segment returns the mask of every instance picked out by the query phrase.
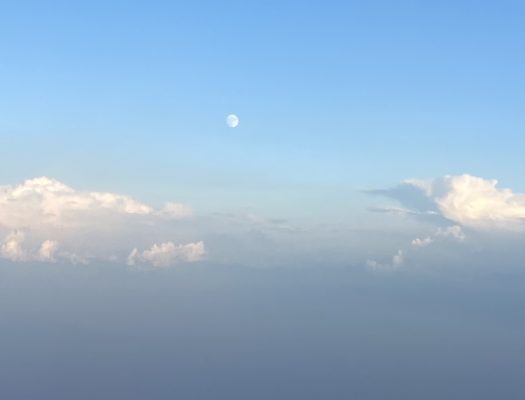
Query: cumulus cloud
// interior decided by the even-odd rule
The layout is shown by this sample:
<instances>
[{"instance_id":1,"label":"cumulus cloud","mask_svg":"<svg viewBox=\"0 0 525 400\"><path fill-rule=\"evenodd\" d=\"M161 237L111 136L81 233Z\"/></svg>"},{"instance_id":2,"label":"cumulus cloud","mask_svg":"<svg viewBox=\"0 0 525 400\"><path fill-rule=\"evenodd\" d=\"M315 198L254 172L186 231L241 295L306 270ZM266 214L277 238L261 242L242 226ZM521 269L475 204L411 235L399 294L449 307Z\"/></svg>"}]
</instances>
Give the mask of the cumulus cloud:
<instances>
[{"instance_id":1,"label":"cumulus cloud","mask_svg":"<svg viewBox=\"0 0 525 400\"><path fill-rule=\"evenodd\" d=\"M166 203L163 209L157 210L128 196L106 192L87 192L78 191L56 180L44 177L27 180L17 186L0 186L0 226L12 229L17 229L35 226L50 225L71 225L87 220L94 215L103 215L166 216L176 218L182 218L191 216L191 209L183 204L173 203Z\"/></svg>"},{"instance_id":2,"label":"cumulus cloud","mask_svg":"<svg viewBox=\"0 0 525 400\"><path fill-rule=\"evenodd\" d=\"M48 262L56 262L56 255L58 248L58 242L53 240L45 240L41 245L38 251L37 255L37 259L41 261Z\"/></svg>"},{"instance_id":3,"label":"cumulus cloud","mask_svg":"<svg viewBox=\"0 0 525 400\"><path fill-rule=\"evenodd\" d=\"M0 256L9 260L14 261L24 261L27 259L27 255L22 246L25 240L25 236L23 232L19 231L15 231L8 234L4 240L0 247Z\"/></svg>"},{"instance_id":4,"label":"cumulus cloud","mask_svg":"<svg viewBox=\"0 0 525 400\"><path fill-rule=\"evenodd\" d=\"M432 235L421 238L416 238L411 241L410 244L413 248L422 249L440 242L454 241L461 242L465 240L466 236L462 229L459 225L455 225L442 228L438 228ZM399 249L396 254L393 255L390 261L391 262L381 263L375 260L367 260L365 264L370 270L389 269L395 269L401 266L405 263L406 251L402 249ZM409 250L407 255L411 256L411 251Z\"/></svg>"},{"instance_id":5,"label":"cumulus cloud","mask_svg":"<svg viewBox=\"0 0 525 400\"><path fill-rule=\"evenodd\" d=\"M58 248L58 241L46 240L42 242L38 248L33 248L27 243L25 234L21 231L14 231L7 234L0 246L0 257L15 262L37 261L48 262L55 262Z\"/></svg>"},{"instance_id":6,"label":"cumulus cloud","mask_svg":"<svg viewBox=\"0 0 525 400\"><path fill-rule=\"evenodd\" d=\"M433 243L433 239L431 237L427 237L422 239L421 238L417 238L413 240L412 240L411 244L416 247L425 247Z\"/></svg>"},{"instance_id":7,"label":"cumulus cloud","mask_svg":"<svg viewBox=\"0 0 525 400\"><path fill-rule=\"evenodd\" d=\"M152 237L163 237L163 244L169 243L174 246L169 263L173 260L190 260L197 259L189 250L193 247L177 246L172 241L174 236L180 239L176 227L180 220L192 217L192 209L184 204L168 202L158 209L128 196L111 192L79 191L54 179L43 177L27 180L17 185L0 186L0 239L0 257L14 262L32 261L51 262L87 263L91 260L106 260L121 259L125 261L130 248L141 246ZM168 255L163 259L155 247L142 255L143 259L159 265L168 262Z\"/></svg>"},{"instance_id":8,"label":"cumulus cloud","mask_svg":"<svg viewBox=\"0 0 525 400\"><path fill-rule=\"evenodd\" d=\"M155 244L149 249L141 252L136 248L134 248L128 257L127 262L129 266L139 266L145 264L150 264L154 267L161 268L171 267L182 262L195 262L201 260L205 253L204 243L203 241L181 245L176 245L172 242L167 242L159 244Z\"/></svg>"},{"instance_id":9,"label":"cumulus cloud","mask_svg":"<svg viewBox=\"0 0 525 400\"><path fill-rule=\"evenodd\" d=\"M462 229L460 225L452 225L454 226L443 227L445 228L439 227L432 236L428 236L424 238L416 238L412 240L411 244L416 247L426 247L434 243L438 239L452 238L458 241L462 241L465 240L466 236Z\"/></svg>"},{"instance_id":10,"label":"cumulus cloud","mask_svg":"<svg viewBox=\"0 0 525 400\"><path fill-rule=\"evenodd\" d=\"M399 249L396 254L393 255L390 260L385 263L378 262L377 260L370 259L366 260L365 264L368 269L373 271L386 270L394 270L402 266L404 262L404 251L401 249Z\"/></svg>"},{"instance_id":11,"label":"cumulus cloud","mask_svg":"<svg viewBox=\"0 0 525 400\"><path fill-rule=\"evenodd\" d=\"M497 180L491 180L466 174L458 176L447 176L431 180L406 180L392 189L367 191L371 194L381 195L392 198L400 202L406 213L421 215L437 215L444 219L469 228L479 230L525 230L525 194L515 194L511 189L499 188Z\"/></svg>"},{"instance_id":12,"label":"cumulus cloud","mask_svg":"<svg viewBox=\"0 0 525 400\"><path fill-rule=\"evenodd\" d=\"M396 266L400 266L404 261L404 255L402 250L398 250L398 251L392 258L392 265Z\"/></svg>"}]
</instances>

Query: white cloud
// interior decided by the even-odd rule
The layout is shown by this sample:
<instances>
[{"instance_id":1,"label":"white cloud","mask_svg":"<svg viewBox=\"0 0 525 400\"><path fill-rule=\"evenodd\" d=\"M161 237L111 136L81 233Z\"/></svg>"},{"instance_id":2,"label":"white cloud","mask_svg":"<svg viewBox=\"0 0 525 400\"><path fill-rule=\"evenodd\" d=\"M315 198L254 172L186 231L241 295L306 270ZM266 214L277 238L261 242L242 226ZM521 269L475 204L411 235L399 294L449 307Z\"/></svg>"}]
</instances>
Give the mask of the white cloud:
<instances>
[{"instance_id":1,"label":"white cloud","mask_svg":"<svg viewBox=\"0 0 525 400\"><path fill-rule=\"evenodd\" d=\"M205 253L204 243L203 241L181 245L176 245L172 242L167 242L159 244L155 244L149 249L141 252L136 248L129 254L127 262L129 266L138 266L145 263L148 263L155 267L162 268L171 267L181 262L195 262L201 260Z\"/></svg>"},{"instance_id":2,"label":"white cloud","mask_svg":"<svg viewBox=\"0 0 525 400\"><path fill-rule=\"evenodd\" d=\"M433 239L431 237L427 237L423 239L419 238L412 240L411 244L416 247L425 247L433 243Z\"/></svg>"},{"instance_id":3,"label":"white cloud","mask_svg":"<svg viewBox=\"0 0 525 400\"><path fill-rule=\"evenodd\" d=\"M433 235L422 238L415 238L410 243L413 247L420 248L424 248L439 242L449 241L451 239L455 241L463 241L466 237L462 229L459 225L455 225L444 228L438 228ZM374 260L367 260L366 263L367 268L374 270L385 269L394 269L401 266L405 263L405 259L406 253L403 249L399 249L397 253L392 256L390 263L381 263ZM409 257L411 253L409 249L408 253Z\"/></svg>"},{"instance_id":4,"label":"white cloud","mask_svg":"<svg viewBox=\"0 0 525 400\"><path fill-rule=\"evenodd\" d=\"M404 254L403 250L399 249L396 254L394 254L389 262L385 263L381 263L376 260L370 259L366 260L365 264L368 269L374 271L380 271L395 270L402 266L404 262Z\"/></svg>"},{"instance_id":5,"label":"white cloud","mask_svg":"<svg viewBox=\"0 0 525 400\"><path fill-rule=\"evenodd\" d=\"M428 236L424 238L417 238L412 240L411 244L416 247L426 247L434 243L438 239L451 238L456 240L461 241L465 240L466 236L462 229L460 225L455 225L443 228L438 228L432 237Z\"/></svg>"},{"instance_id":6,"label":"white cloud","mask_svg":"<svg viewBox=\"0 0 525 400\"><path fill-rule=\"evenodd\" d=\"M496 180L488 180L468 175L454 177L447 177L443 179L448 189L444 194L439 194L439 182L431 195L437 194L436 202L444 217L457 222L465 226L470 226L476 228L495 228L508 229L523 228L523 223L525 219L525 194L515 194L509 189L498 189Z\"/></svg>"},{"instance_id":7,"label":"white cloud","mask_svg":"<svg viewBox=\"0 0 525 400\"><path fill-rule=\"evenodd\" d=\"M399 266L403 264L404 260L404 255L402 250L398 250L398 251L392 258L392 265L395 266Z\"/></svg>"},{"instance_id":8,"label":"white cloud","mask_svg":"<svg viewBox=\"0 0 525 400\"><path fill-rule=\"evenodd\" d=\"M0 246L0 257L15 262L39 261L46 262L55 262L58 248L58 241L46 240L42 242L38 248L36 248L27 242L25 233L21 231L13 231L6 236ZM60 255L61 258L64 255Z\"/></svg>"},{"instance_id":9,"label":"white cloud","mask_svg":"<svg viewBox=\"0 0 525 400\"><path fill-rule=\"evenodd\" d=\"M42 177L24 181L19 185L0 186L0 237L6 237L0 244L0 257L15 262L27 261L85 263L95 260L124 260L130 248L143 245L153 238L163 241L181 237L176 228L178 220L192 217L192 208L180 203L168 202L161 208L156 208L125 195L110 192L78 191L54 179ZM188 248L175 246L178 259L192 259L192 255ZM162 264L161 257L147 252L144 257Z\"/></svg>"},{"instance_id":10,"label":"white cloud","mask_svg":"<svg viewBox=\"0 0 525 400\"><path fill-rule=\"evenodd\" d=\"M439 215L443 218L465 227L482 230L525 230L525 194L517 194L509 189L497 188L497 181L465 174L458 176L447 176L440 178L426 181L420 180L407 180L392 189L371 191L369 193L382 195L396 199L407 208L407 213L422 215Z\"/></svg>"},{"instance_id":11,"label":"white cloud","mask_svg":"<svg viewBox=\"0 0 525 400\"><path fill-rule=\"evenodd\" d=\"M13 261L24 261L28 259L27 255L22 246L25 240L25 236L23 232L19 231L15 231L8 234L3 242L0 247L0 257Z\"/></svg>"},{"instance_id":12,"label":"white cloud","mask_svg":"<svg viewBox=\"0 0 525 400\"><path fill-rule=\"evenodd\" d=\"M173 203L167 203L163 209L157 210L128 196L106 192L85 192L77 191L56 180L45 177L41 177L24 181L22 184L14 186L0 186L0 225L12 229L17 229L35 226L72 224L84 222L94 215L121 215L142 216L157 215L181 218L191 216L191 209L183 204Z\"/></svg>"},{"instance_id":13,"label":"white cloud","mask_svg":"<svg viewBox=\"0 0 525 400\"><path fill-rule=\"evenodd\" d=\"M56 255L58 248L58 242L53 240L45 240L41 245L38 251L37 255L37 259L41 261L48 262L55 262L56 260Z\"/></svg>"}]
</instances>

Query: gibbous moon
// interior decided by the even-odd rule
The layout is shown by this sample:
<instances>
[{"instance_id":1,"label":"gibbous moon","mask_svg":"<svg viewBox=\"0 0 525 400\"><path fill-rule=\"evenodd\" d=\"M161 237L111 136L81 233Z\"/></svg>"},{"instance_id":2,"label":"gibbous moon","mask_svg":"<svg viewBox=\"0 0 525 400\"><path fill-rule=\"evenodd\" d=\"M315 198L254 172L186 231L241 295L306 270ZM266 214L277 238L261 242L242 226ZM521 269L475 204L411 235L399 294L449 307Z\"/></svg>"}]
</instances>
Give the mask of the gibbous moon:
<instances>
[{"instance_id":1,"label":"gibbous moon","mask_svg":"<svg viewBox=\"0 0 525 400\"><path fill-rule=\"evenodd\" d=\"M226 117L226 123L230 128L234 128L238 126L240 121L238 117L234 114L231 114Z\"/></svg>"}]
</instances>

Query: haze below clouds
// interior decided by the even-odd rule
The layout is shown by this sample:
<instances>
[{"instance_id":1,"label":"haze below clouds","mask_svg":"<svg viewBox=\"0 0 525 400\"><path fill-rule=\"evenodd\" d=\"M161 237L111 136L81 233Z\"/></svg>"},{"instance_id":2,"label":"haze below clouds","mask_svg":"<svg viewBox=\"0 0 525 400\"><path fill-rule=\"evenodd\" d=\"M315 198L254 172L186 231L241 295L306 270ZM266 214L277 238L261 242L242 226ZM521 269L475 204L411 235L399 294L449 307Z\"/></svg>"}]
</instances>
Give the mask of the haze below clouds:
<instances>
[{"instance_id":1,"label":"haze below clouds","mask_svg":"<svg viewBox=\"0 0 525 400\"><path fill-rule=\"evenodd\" d=\"M400 398L407 399L495 399L521 399L525 393L521 372L525 366L525 347L521 336L525 327L521 305L525 300L521 282L525 275L521 269L502 266L500 271L482 267L465 269L455 265L454 272L377 274L348 268L294 266L267 270L202 265L150 273L105 266L77 267L30 265L0 267L0 311L4 362L0 364L3 397L14 399L39 398L42 393L53 393L53 399L138 399L151 398L160 399L283 399L297 398L308 399L354 397L362 399Z\"/></svg>"}]
</instances>

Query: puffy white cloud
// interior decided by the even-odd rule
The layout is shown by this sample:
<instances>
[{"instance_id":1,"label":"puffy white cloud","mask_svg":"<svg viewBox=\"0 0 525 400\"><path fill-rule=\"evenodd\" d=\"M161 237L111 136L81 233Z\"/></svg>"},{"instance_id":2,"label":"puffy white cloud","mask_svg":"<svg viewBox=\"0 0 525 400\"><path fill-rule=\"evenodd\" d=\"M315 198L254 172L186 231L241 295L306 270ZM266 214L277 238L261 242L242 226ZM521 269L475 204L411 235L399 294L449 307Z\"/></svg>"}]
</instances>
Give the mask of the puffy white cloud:
<instances>
[{"instance_id":1,"label":"puffy white cloud","mask_svg":"<svg viewBox=\"0 0 525 400\"><path fill-rule=\"evenodd\" d=\"M58 241L46 240L42 242L38 248L36 248L26 241L26 235L21 231L13 231L6 236L0 246L0 257L15 262L37 261L48 262L55 262L58 248Z\"/></svg>"},{"instance_id":2,"label":"puffy white cloud","mask_svg":"<svg viewBox=\"0 0 525 400\"><path fill-rule=\"evenodd\" d=\"M191 209L184 205L176 203L167 203L163 209L157 210L128 196L105 192L84 192L78 191L56 180L45 177L41 177L24 181L23 183L15 186L0 186L0 225L12 229L18 229L36 226L73 224L87 220L94 215L128 215L141 216L156 215L181 218L191 216Z\"/></svg>"},{"instance_id":3,"label":"puffy white cloud","mask_svg":"<svg viewBox=\"0 0 525 400\"><path fill-rule=\"evenodd\" d=\"M151 212L150 208L123 196L118 196L107 193L80 193L65 185L55 180L44 177L27 180L18 186L6 186L0 187L0 226L17 229L31 226L37 224L58 224L72 218L77 214L95 209L106 209L118 212L147 214Z\"/></svg>"},{"instance_id":4,"label":"puffy white cloud","mask_svg":"<svg viewBox=\"0 0 525 400\"><path fill-rule=\"evenodd\" d=\"M433 239L431 237L427 237L422 239L421 238L417 238L413 240L412 240L411 244L416 247L425 247L433 243Z\"/></svg>"},{"instance_id":5,"label":"puffy white cloud","mask_svg":"<svg viewBox=\"0 0 525 400\"><path fill-rule=\"evenodd\" d=\"M191 217L193 210L184 204L168 202L161 208L155 208L125 195L110 192L78 191L54 179L42 177L24 181L19 185L0 186L0 238L5 237L0 244L0 258L18 262L25 261L87 263L91 260L120 260L125 261L129 249L151 241L152 237L161 241L181 239L176 227L178 220ZM197 259L198 249L191 252L192 247L179 247L173 244L172 258L191 260ZM150 253L144 252L143 259L159 265L169 261L167 255L163 260L158 248L151 248Z\"/></svg>"},{"instance_id":6,"label":"puffy white cloud","mask_svg":"<svg viewBox=\"0 0 525 400\"><path fill-rule=\"evenodd\" d=\"M400 266L404 261L404 255L402 250L398 250L398 251L392 258L392 265L395 266Z\"/></svg>"},{"instance_id":7,"label":"puffy white cloud","mask_svg":"<svg viewBox=\"0 0 525 400\"><path fill-rule=\"evenodd\" d=\"M396 254L393 255L389 262L383 263L379 262L376 260L370 259L366 260L365 265L367 269L374 271L380 271L395 270L402 266L404 262L404 253L402 249L399 249Z\"/></svg>"},{"instance_id":8,"label":"puffy white cloud","mask_svg":"<svg viewBox=\"0 0 525 400\"><path fill-rule=\"evenodd\" d=\"M466 236L459 225L455 225L444 228L438 228L433 235L422 238L415 238L409 243L416 248L424 248L441 242L441 243L452 240L461 242L461 241L465 240ZM393 255L389 263L381 263L375 260L367 260L365 264L370 270L389 269L394 269L401 266L405 263L405 259L406 253L403 249L399 249L397 253ZM411 251L407 247L409 257L411 255Z\"/></svg>"},{"instance_id":9,"label":"puffy white cloud","mask_svg":"<svg viewBox=\"0 0 525 400\"><path fill-rule=\"evenodd\" d=\"M147 263L159 268L164 268L171 267L181 262L195 262L201 260L205 253L204 244L202 241L176 246L173 242L167 242L159 244L155 244L149 249L141 252L136 248L129 254L127 262L131 266L138 266Z\"/></svg>"},{"instance_id":10,"label":"puffy white cloud","mask_svg":"<svg viewBox=\"0 0 525 400\"><path fill-rule=\"evenodd\" d=\"M384 195L398 200L407 209L403 209L407 213L421 215L438 215L445 219L465 227L482 230L494 229L503 230L525 230L525 194L515 194L512 190L497 187L497 181L465 174L458 176L447 176L440 178L426 181L420 180L407 180L392 189L371 191L367 193Z\"/></svg>"},{"instance_id":11,"label":"puffy white cloud","mask_svg":"<svg viewBox=\"0 0 525 400\"><path fill-rule=\"evenodd\" d=\"M463 225L478 228L496 228L509 229L522 228L525 220L525 194L515 194L509 189L498 189L496 180L488 180L468 175L453 177L446 177L440 182L434 184L429 194L436 197L436 203L445 218L455 221ZM444 184L447 190L443 193L440 187Z\"/></svg>"},{"instance_id":12,"label":"puffy white cloud","mask_svg":"<svg viewBox=\"0 0 525 400\"><path fill-rule=\"evenodd\" d=\"M412 240L411 244L416 247L426 247L433 243L438 239L451 238L456 240L461 241L465 240L466 236L462 229L460 225L455 225L442 228L441 226L437 229L433 236L428 236L424 238L417 238Z\"/></svg>"},{"instance_id":13,"label":"puffy white cloud","mask_svg":"<svg viewBox=\"0 0 525 400\"><path fill-rule=\"evenodd\" d=\"M3 242L0 247L0 257L13 261L25 261L28 257L22 246L25 240L25 236L23 232L19 231L15 231L8 234Z\"/></svg>"},{"instance_id":14,"label":"puffy white cloud","mask_svg":"<svg viewBox=\"0 0 525 400\"><path fill-rule=\"evenodd\" d=\"M58 249L58 242L53 240L45 240L41 245L38 251L37 255L37 259L41 261L53 262L57 261L55 257Z\"/></svg>"}]
</instances>

